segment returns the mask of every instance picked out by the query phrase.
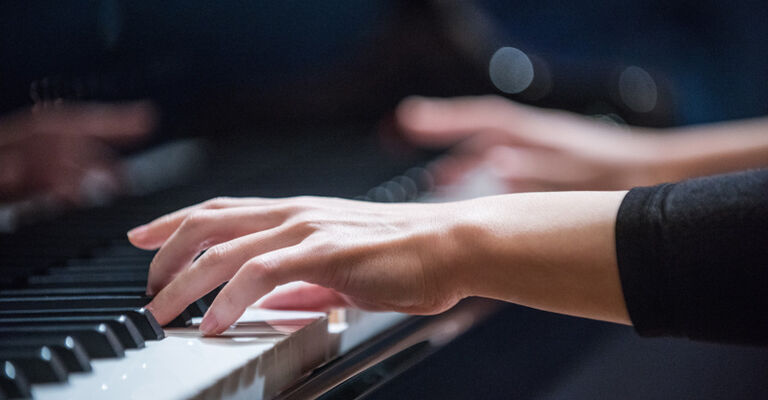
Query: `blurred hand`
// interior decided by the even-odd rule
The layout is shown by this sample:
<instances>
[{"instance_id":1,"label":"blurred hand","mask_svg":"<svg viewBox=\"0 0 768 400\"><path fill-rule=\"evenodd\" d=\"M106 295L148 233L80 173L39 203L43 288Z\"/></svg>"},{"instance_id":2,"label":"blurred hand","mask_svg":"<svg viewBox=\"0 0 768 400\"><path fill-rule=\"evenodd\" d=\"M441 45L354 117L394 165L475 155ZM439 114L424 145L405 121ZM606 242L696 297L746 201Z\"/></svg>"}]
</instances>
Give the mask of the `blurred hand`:
<instances>
[{"instance_id":1,"label":"blurred hand","mask_svg":"<svg viewBox=\"0 0 768 400\"><path fill-rule=\"evenodd\" d=\"M463 297L460 273L453 269L466 266L462 259L465 250L454 242L454 236L471 205L466 203L426 204L384 204L329 198L301 197L286 199L216 199L170 214L129 232L129 240L138 247L146 249L160 248L151 265L148 280L148 293L158 293L148 307L161 324L169 322L189 304L228 280L203 320L201 329L205 334L219 333L234 323L247 307L279 285L296 281L305 281L319 286L303 285L283 293L270 302L278 308L307 309L326 309L333 306L351 305L370 310L391 310L421 314L433 314L446 310ZM206 249L205 253L195 260L199 252Z\"/></svg>"},{"instance_id":2,"label":"blurred hand","mask_svg":"<svg viewBox=\"0 0 768 400\"><path fill-rule=\"evenodd\" d=\"M505 182L511 192L566 190L612 190L656 183L662 179L654 167L658 157L659 135L618 126L565 112L540 109L515 103L499 97L488 96L447 99L408 98L400 104L397 111L398 123L410 140L419 145L430 147L455 146L449 154L431 166L438 184L453 184L479 166L491 171Z\"/></svg>"},{"instance_id":3,"label":"blurred hand","mask_svg":"<svg viewBox=\"0 0 768 400\"><path fill-rule=\"evenodd\" d=\"M15 200L42 193L51 193L61 200L76 204L81 202L81 186L83 179L90 176L101 180L103 185L112 186L115 191L120 185L121 176L115 164L116 158L112 147L133 143L145 137L154 126L155 116L153 108L144 102L121 104L61 104L17 112L0 118L0 202Z\"/></svg>"}]
</instances>

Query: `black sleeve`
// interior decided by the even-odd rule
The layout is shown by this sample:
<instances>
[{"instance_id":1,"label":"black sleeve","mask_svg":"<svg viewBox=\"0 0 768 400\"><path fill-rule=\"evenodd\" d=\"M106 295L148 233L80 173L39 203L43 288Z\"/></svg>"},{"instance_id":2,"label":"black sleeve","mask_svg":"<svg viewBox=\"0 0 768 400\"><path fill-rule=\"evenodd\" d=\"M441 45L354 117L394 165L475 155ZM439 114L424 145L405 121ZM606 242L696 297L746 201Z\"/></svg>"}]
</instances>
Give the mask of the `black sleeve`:
<instances>
[{"instance_id":1,"label":"black sleeve","mask_svg":"<svg viewBox=\"0 0 768 400\"><path fill-rule=\"evenodd\" d=\"M768 169L687 180L679 183L632 189L625 197L619 209L616 227L616 247L621 283L630 317L638 333L643 336L673 335L702 340L751 344L768 344Z\"/></svg>"}]
</instances>

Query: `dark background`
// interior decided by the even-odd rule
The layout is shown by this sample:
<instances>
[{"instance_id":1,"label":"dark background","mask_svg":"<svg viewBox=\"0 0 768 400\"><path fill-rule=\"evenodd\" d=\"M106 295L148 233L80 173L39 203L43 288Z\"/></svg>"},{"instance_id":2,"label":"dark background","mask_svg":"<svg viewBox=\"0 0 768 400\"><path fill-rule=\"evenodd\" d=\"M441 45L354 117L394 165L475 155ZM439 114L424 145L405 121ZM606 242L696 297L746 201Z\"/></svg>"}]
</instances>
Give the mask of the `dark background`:
<instances>
[{"instance_id":1,"label":"dark background","mask_svg":"<svg viewBox=\"0 0 768 400\"><path fill-rule=\"evenodd\" d=\"M557 85L545 96L533 99L523 93L511 98L536 105L559 107L589 114L614 114L635 125L671 126L765 115L768 110L768 8L760 1L602 1L353 2L247 1L68 1L3 1L0 5L0 112L8 112L47 99L110 101L151 98L159 107L163 117L152 144L177 137L204 136L222 149L211 167L219 177L228 176L226 167L254 168L248 180L241 169L226 187L198 192L199 201L209 194L287 195L304 193L354 196L412 164L427 160L432 154L373 151L397 101L410 94L441 96L499 93L488 80L488 59L496 47L515 46L546 63ZM560 316L511 306L374 394L382 398L699 398L765 398L768 391L768 353L766 349L693 343L683 339L640 339L630 328ZM647 115L631 112L615 97L615 75L627 65L638 65L649 71L660 87L663 107ZM230 140L245 136L251 148L268 147L269 156L251 160L244 152L227 157ZM311 146L325 142L321 151L305 151L297 162L295 145Z\"/></svg>"},{"instance_id":2,"label":"dark background","mask_svg":"<svg viewBox=\"0 0 768 400\"><path fill-rule=\"evenodd\" d=\"M560 85L538 103L582 111L613 111L628 114L610 100L615 69L634 64L650 71L669 99L660 121L648 116L621 115L632 123L672 125L714 121L760 115L768 111L768 82L764 78L768 65L768 12L761 1L636 0L619 2L583 1L419 1L315 2L218 1L66 1L5 1L0 4L0 108L6 111L30 104L30 85L45 82L45 96L97 100L150 98L161 104L167 123L163 131L182 130L179 125L197 126L192 119L214 120L199 130L207 134L213 125L219 132L238 125L327 120L374 119L387 112L403 95L448 95L494 93L487 76L488 52L503 45L518 47L545 62ZM476 40L463 47L457 39L477 36ZM462 23L475 20L478 27Z\"/></svg>"}]
</instances>

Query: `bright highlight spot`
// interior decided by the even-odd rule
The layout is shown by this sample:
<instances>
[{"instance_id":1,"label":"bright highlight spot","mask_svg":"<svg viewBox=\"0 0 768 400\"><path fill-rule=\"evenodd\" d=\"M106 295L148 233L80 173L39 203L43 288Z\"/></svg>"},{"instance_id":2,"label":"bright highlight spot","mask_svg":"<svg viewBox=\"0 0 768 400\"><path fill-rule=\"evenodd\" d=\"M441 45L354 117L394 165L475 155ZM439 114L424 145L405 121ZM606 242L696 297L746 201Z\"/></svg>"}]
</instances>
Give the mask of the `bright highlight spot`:
<instances>
[{"instance_id":1,"label":"bright highlight spot","mask_svg":"<svg viewBox=\"0 0 768 400\"><path fill-rule=\"evenodd\" d=\"M636 66L629 66L621 74L619 78L619 91L620 97L627 107L636 112L651 112L656 106L658 98L658 91L657 86L653 78L647 71L640 67Z\"/></svg>"},{"instance_id":2,"label":"bright highlight spot","mask_svg":"<svg viewBox=\"0 0 768 400\"><path fill-rule=\"evenodd\" d=\"M489 68L489 73L491 81L497 88L503 92L512 94L522 92L530 86L534 77L534 72L533 65L529 57L519 49L511 47L502 47L494 53L490 61Z\"/></svg>"}]
</instances>

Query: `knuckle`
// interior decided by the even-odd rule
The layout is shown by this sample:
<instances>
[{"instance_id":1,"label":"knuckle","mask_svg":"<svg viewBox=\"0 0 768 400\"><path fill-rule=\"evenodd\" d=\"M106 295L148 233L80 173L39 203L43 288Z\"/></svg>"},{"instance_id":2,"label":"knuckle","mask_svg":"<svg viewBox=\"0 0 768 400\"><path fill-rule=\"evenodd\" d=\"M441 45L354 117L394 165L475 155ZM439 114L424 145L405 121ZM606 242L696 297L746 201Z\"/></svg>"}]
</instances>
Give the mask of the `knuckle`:
<instances>
[{"instance_id":1,"label":"knuckle","mask_svg":"<svg viewBox=\"0 0 768 400\"><path fill-rule=\"evenodd\" d=\"M218 303L219 307L223 307L227 309L235 307L235 301L230 290L222 290L216 297L215 301Z\"/></svg>"},{"instance_id":2,"label":"knuckle","mask_svg":"<svg viewBox=\"0 0 768 400\"><path fill-rule=\"evenodd\" d=\"M299 195L301 196L297 196L290 198L291 201L296 203L299 204L306 204L311 202L312 197L311 196L303 195Z\"/></svg>"},{"instance_id":3,"label":"knuckle","mask_svg":"<svg viewBox=\"0 0 768 400\"><path fill-rule=\"evenodd\" d=\"M287 201L275 207L275 211L284 215L288 218L292 218L300 215L307 209L299 203L294 201Z\"/></svg>"},{"instance_id":4,"label":"knuckle","mask_svg":"<svg viewBox=\"0 0 768 400\"><path fill-rule=\"evenodd\" d=\"M309 235L320 230L322 224L317 220L308 215L302 214L289 219L286 224L287 231L303 235Z\"/></svg>"},{"instance_id":5,"label":"knuckle","mask_svg":"<svg viewBox=\"0 0 768 400\"><path fill-rule=\"evenodd\" d=\"M173 224L175 219L173 215L171 214L167 214L162 216L157 220L157 226L171 225Z\"/></svg>"},{"instance_id":6,"label":"knuckle","mask_svg":"<svg viewBox=\"0 0 768 400\"><path fill-rule=\"evenodd\" d=\"M248 261L243 267L243 271L248 280L251 285L262 284L266 283L270 284L276 280L277 270L277 262L272 258L264 256L261 256Z\"/></svg>"},{"instance_id":7,"label":"knuckle","mask_svg":"<svg viewBox=\"0 0 768 400\"><path fill-rule=\"evenodd\" d=\"M233 249L233 245L229 243L225 242L217 245L210 248L201 256L200 261L200 265L210 265L219 263L225 259L229 256Z\"/></svg>"},{"instance_id":8,"label":"knuckle","mask_svg":"<svg viewBox=\"0 0 768 400\"><path fill-rule=\"evenodd\" d=\"M318 197L302 195L286 199L285 203L292 209L298 212L317 208L318 205L321 200Z\"/></svg>"},{"instance_id":9,"label":"knuckle","mask_svg":"<svg viewBox=\"0 0 768 400\"><path fill-rule=\"evenodd\" d=\"M202 204L204 209L219 209L228 207L232 201L232 197L221 196L206 201Z\"/></svg>"},{"instance_id":10,"label":"knuckle","mask_svg":"<svg viewBox=\"0 0 768 400\"><path fill-rule=\"evenodd\" d=\"M182 228L186 230L195 230L208 223L212 218L213 213L209 210L202 210L198 210L192 211L182 223Z\"/></svg>"}]
</instances>

